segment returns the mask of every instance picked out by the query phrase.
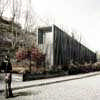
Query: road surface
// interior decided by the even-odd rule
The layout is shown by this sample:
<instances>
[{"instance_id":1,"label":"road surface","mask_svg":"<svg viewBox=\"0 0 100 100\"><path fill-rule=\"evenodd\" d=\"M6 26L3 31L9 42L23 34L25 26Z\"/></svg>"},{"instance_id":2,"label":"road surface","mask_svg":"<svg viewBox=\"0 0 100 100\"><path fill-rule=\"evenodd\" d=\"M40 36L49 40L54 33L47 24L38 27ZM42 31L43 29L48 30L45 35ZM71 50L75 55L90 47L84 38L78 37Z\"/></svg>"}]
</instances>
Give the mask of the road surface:
<instances>
[{"instance_id":1,"label":"road surface","mask_svg":"<svg viewBox=\"0 0 100 100\"><path fill-rule=\"evenodd\" d=\"M96 75L98 76L94 76L81 79L74 80L68 81L64 81L50 84L34 87L27 88L23 89L15 90L13 92L14 96L13 98L9 98L9 100L100 100L100 75ZM0 100L5 100L5 99L2 93L0 93ZM61 77L64 78L66 77Z\"/></svg>"}]
</instances>

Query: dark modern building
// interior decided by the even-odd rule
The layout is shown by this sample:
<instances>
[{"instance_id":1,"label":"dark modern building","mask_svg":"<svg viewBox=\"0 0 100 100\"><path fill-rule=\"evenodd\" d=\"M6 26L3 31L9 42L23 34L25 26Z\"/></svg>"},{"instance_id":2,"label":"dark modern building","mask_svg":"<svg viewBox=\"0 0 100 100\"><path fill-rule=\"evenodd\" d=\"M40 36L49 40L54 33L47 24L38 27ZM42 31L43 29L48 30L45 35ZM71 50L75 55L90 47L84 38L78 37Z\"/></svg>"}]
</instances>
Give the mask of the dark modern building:
<instances>
[{"instance_id":1,"label":"dark modern building","mask_svg":"<svg viewBox=\"0 0 100 100\"><path fill-rule=\"evenodd\" d=\"M58 65L65 65L71 62L75 63L76 62L81 63L88 62L86 63L92 62L92 63L96 62L96 53L95 53L86 47L82 44L80 43L75 39L59 28L57 26L53 25L52 26L46 27L42 27L38 28L38 44L39 46L47 56L46 57L46 64L51 67L51 66Z\"/></svg>"}]
</instances>

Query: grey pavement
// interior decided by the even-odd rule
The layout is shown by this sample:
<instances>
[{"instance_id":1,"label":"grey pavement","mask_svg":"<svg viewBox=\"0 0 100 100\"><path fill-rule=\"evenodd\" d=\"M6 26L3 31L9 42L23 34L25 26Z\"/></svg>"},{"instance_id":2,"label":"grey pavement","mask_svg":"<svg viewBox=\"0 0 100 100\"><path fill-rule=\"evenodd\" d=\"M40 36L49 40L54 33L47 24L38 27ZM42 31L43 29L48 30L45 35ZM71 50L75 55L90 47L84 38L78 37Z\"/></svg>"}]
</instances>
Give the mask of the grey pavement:
<instances>
[{"instance_id":1,"label":"grey pavement","mask_svg":"<svg viewBox=\"0 0 100 100\"><path fill-rule=\"evenodd\" d=\"M70 76L66 75L68 76L63 76L54 78L44 79L36 80L23 82L21 81L13 81L12 84L12 89L15 90L28 88L33 87L45 85L57 83L58 81L58 83L66 81L77 80L75 79L80 79L93 76L98 75L100 75L100 72L92 72L90 73L81 74L75 75L68 75ZM4 82L0 81L0 88L1 86L0 91L2 91L4 90Z\"/></svg>"},{"instance_id":2,"label":"grey pavement","mask_svg":"<svg viewBox=\"0 0 100 100\"><path fill-rule=\"evenodd\" d=\"M19 83L23 83L24 84L19 84L21 87L21 85L28 84L26 85L33 84L31 85L42 83L42 84L45 83L45 85L33 86L26 88L21 89L17 89L13 90L14 97L13 98L9 98L9 100L100 100L100 72L93 72L95 73L91 73L85 74L75 75L60 77L49 79L44 79L38 80L27 82L19 82ZM5 100L4 96L0 95L0 100ZM18 85L18 83L17 82L16 84ZM51 83L49 84L46 83Z\"/></svg>"}]
</instances>

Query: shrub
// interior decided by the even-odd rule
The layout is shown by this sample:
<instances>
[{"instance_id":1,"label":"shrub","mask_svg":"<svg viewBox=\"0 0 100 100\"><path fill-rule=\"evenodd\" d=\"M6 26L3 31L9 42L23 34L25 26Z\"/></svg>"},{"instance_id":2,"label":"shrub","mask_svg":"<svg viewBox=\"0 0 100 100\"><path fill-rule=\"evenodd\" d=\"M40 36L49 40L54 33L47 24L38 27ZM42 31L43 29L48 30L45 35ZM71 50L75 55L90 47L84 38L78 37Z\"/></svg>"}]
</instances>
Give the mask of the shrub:
<instances>
[{"instance_id":1,"label":"shrub","mask_svg":"<svg viewBox=\"0 0 100 100\"><path fill-rule=\"evenodd\" d=\"M78 74L79 72L79 68L75 65L69 65L68 70L68 74Z\"/></svg>"}]
</instances>

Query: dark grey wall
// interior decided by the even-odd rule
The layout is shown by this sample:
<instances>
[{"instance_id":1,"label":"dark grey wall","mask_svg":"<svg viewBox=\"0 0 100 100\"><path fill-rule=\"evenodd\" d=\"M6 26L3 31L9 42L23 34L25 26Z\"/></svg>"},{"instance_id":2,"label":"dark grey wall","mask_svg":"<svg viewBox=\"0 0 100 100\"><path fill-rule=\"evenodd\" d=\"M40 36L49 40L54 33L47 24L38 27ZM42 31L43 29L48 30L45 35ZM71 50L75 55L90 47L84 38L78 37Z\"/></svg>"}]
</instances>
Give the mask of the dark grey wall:
<instances>
[{"instance_id":1,"label":"dark grey wall","mask_svg":"<svg viewBox=\"0 0 100 100\"><path fill-rule=\"evenodd\" d=\"M71 37L66 33L54 25L54 65L64 65L68 63L73 59L73 62L77 62L81 63L86 62L90 62L90 60L93 62L97 61L96 60L96 54L87 48L83 45L78 42L78 41Z\"/></svg>"}]
</instances>

